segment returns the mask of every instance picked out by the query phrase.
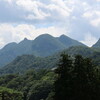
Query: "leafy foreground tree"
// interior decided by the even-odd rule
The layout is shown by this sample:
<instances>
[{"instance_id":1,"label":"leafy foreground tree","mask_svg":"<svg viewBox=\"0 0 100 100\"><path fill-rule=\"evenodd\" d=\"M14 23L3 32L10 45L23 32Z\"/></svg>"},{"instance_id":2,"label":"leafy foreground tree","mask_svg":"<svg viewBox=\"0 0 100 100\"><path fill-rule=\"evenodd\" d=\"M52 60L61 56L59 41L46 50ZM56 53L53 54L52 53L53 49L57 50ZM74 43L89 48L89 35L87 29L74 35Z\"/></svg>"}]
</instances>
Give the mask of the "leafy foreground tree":
<instances>
[{"instance_id":1,"label":"leafy foreground tree","mask_svg":"<svg viewBox=\"0 0 100 100\"><path fill-rule=\"evenodd\" d=\"M58 65L58 67L55 72L57 75L58 73L58 77L55 82L54 87L54 91L55 93L53 97L54 100L100 100L100 78L99 71L95 71L97 70L96 67L93 66L92 63L91 59L87 58L83 58L82 56L78 55L76 56L74 60L70 59L72 58L66 54L62 54L61 57L60 61Z\"/></svg>"}]
</instances>

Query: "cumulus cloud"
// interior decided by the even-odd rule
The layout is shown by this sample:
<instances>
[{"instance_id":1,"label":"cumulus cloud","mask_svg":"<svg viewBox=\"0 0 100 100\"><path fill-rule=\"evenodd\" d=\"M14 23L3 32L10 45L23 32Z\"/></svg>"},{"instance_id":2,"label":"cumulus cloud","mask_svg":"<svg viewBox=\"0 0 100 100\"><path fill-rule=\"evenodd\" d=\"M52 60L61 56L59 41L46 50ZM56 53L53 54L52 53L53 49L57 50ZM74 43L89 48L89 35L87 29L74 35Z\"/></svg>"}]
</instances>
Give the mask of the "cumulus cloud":
<instances>
[{"instance_id":1,"label":"cumulus cloud","mask_svg":"<svg viewBox=\"0 0 100 100\"><path fill-rule=\"evenodd\" d=\"M84 17L89 20L90 24L96 27L99 27L100 25L100 11L99 10L95 10L91 11L91 10L86 12L83 14L83 18Z\"/></svg>"},{"instance_id":2,"label":"cumulus cloud","mask_svg":"<svg viewBox=\"0 0 100 100\"><path fill-rule=\"evenodd\" d=\"M0 3L2 7L0 8L7 11L5 12L10 12L8 13L12 15L13 19L15 19L16 22L20 22L19 21L30 23L30 21L34 23L36 23L40 21L41 24L41 21L39 20L43 20L45 24L46 23L50 21L49 20L55 21L55 20L59 21L57 20L61 20L61 21L65 19L70 15L71 11L71 9L70 8L66 6L65 2L62 0L56 1L58 0L50 0L50 3L46 4L48 3L37 0L3 0L5 1L0 0ZM13 20L9 18L12 16L8 15L8 16L4 16L3 16L6 21L7 21L6 19L7 17L10 19L7 19L11 21ZM49 2L49 0L46 1ZM16 17L15 15L16 12ZM22 15L21 13L22 11Z\"/></svg>"},{"instance_id":3,"label":"cumulus cloud","mask_svg":"<svg viewBox=\"0 0 100 100\"><path fill-rule=\"evenodd\" d=\"M25 37L31 39L39 35L44 33L48 33L55 36L58 36L62 34L65 34L77 40L82 41L86 44L91 46L93 44L93 40L92 42L88 42L91 41L93 38L94 42L100 37L100 28L99 30L100 24L100 0L0 0L0 39L1 43L0 45L6 44L6 43L14 41L18 42L24 38ZM92 34L90 35L86 34L88 33ZM88 38L88 39L86 38L87 36Z\"/></svg>"},{"instance_id":4,"label":"cumulus cloud","mask_svg":"<svg viewBox=\"0 0 100 100\"><path fill-rule=\"evenodd\" d=\"M24 10L25 10L31 13L32 14L30 14L27 16L25 17L31 20L35 19L39 19L37 20L42 19L43 19L48 16L50 15L48 14L47 14L40 9L38 8L42 7L42 8L46 6L47 5L45 5L42 3L38 1L33 0L35 1L31 0L17 0L16 3L16 4Z\"/></svg>"}]
</instances>

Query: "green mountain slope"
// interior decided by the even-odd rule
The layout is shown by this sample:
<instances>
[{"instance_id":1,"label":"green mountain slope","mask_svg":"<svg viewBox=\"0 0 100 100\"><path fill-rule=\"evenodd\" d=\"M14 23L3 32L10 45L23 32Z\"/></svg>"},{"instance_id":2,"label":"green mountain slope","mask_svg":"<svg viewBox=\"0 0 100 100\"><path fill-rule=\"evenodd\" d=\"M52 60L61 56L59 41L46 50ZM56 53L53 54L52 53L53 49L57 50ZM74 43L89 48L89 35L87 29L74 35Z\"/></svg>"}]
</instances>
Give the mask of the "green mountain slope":
<instances>
[{"instance_id":1,"label":"green mountain slope","mask_svg":"<svg viewBox=\"0 0 100 100\"><path fill-rule=\"evenodd\" d=\"M24 54L34 54L36 56L48 56L55 53L56 52L63 50L66 48L71 47L69 46L83 45L83 44L77 41L67 37L68 36L62 35L61 37L57 38L54 37L48 34L45 34L41 35L34 40L29 40L25 38L24 40L17 44L18 43L13 43L7 44L4 48L0 50L0 66L3 66L9 63L14 60L17 56L20 56Z\"/></svg>"},{"instance_id":2,"label":"green mountain slope","mask_svg":"<svg viewBox=\"0 0 100 100\"><path fill-rule=\"evenodd\" d=\"M17 57L16 59L7 65L0 69L0 74L4 74L15 73L23 73L27 70L33 68L37 69L46 68L50 68L48 69L54 68L56 67L61 53L64 52L65 52L74 57L75 55L79 54L85 57L89 57L93 59L95 65L99 65L100 67L100 52L94 52L96 51L92 49L87 47L75 46L77 47L71 47L61 52L54 54L54 55L42 58L43 57L36 57L32 55L25 55Z\"/></svg>"},{"instance_id":3,"label":"green mountain slope","mask_svg":"<svg viewBox=\"0 0 100 100\"><path fill-rule=\"evenodd\" d=\"M32 55L21 55L23 56L18 56L17 58L7 65L1 68L0 71L1 76L2 74L17 73L21 74L25 72L26 70L34 68L37 69L48 68L46 69L50 68L48 69L55 67L55 65L57 61L56 57L54 56L42 58L40 57L36 57Z\"/></svg>"}]
</instances>

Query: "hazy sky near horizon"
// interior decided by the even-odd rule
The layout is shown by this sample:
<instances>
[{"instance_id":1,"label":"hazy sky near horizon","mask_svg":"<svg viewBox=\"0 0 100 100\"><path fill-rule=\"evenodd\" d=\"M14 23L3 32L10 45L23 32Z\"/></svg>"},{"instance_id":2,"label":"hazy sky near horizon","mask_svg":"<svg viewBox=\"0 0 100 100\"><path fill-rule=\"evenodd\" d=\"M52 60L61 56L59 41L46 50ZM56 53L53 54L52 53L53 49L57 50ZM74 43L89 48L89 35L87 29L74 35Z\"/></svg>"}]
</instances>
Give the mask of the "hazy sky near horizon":
<instances>
[{"instance_id":1,"label":"hazy sky near horizon","mask_svg":"<svg viewBox=\"0 0 100 100\"><path fill-rule=\"evenodd\" d=\"M87 45L90 46L94 44L100 37L100 0L0 0L0 48L4 46L6 44L12 42L18 42L24 39L25 37L32 40L39 35L46 33L50 34L57 37L63 34L64 34L72 38L82 42Z\"/></svg>"}]
</instances>

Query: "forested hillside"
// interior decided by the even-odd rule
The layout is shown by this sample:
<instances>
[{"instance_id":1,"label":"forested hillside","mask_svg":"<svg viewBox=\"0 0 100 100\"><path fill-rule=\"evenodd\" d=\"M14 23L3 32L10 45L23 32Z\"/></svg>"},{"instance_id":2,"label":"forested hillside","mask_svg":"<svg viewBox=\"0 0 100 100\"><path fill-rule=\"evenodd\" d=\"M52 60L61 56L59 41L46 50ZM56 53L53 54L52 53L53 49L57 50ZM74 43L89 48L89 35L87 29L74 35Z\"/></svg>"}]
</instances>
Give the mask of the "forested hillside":
<instances>
[{"instance_id":1,"label":"forested hillside","mask_svg":"<svg viewBox=\"0 0 100 100\"><path fill-rule=\"evenodd\" d=\"M74 57L75 55L79 54L83 56L84 57L90 57L96 65L100 66L100 52L98 52L91 48L80 46L74 46L76 47L71 47L65 50L54 54L54 55L46 57L42 58L44 57L38 57L31 55L27 55L19 56L13 61L7 65L0 69L0 73L1 75L5 74L14 73L23 73L27 70L31 68L39 69L46 68L50 69L58 67L57 66L57 64L59 60L60 56L60 54L64 52Z\"/></svg>"},{"instance_id":2,"label":"forested hillside","mask_svg":"<svg viewBox=\"0 0 100 100\"><path fill-rule=\"evenodd\" d=\"M50 70L42 69L42 70L35 71L34 69L29 70L25 74L22 75L19 75L19 74L9 74L9 75L5 75L0 77L0 85L3 88L3 90L1 88L0 93L3 93L3 91L7 91L7 97L8 97L8 99L4 99L4 100L13 100L13 99L10 99L11 97L10 97L10 94L12 94L12 97L17 96L17 98L14 98L14 100L42 100L43 99L43 100L46 100L47 97L48 97L49 94L53 90L53 84L56 77L56 76L53 71ZM20 92L17 93L13 91L13 90L20 91ZM17 99L18 97L21 97L21 98ZM6 88L10 88L10 89L6 89ZM6 87L6 88L3 88L3 87ZM12 90L10 90L11 88ZM12 91L11 93L10 91ZM20 93L18 94L18 93ZM13 94L15 94L13 95ZM0 99L0 100L2 100ZM8 90L9 90L9 91ZM6 95L6 94L5 94Z\"/></svg>"}]
</instances>

